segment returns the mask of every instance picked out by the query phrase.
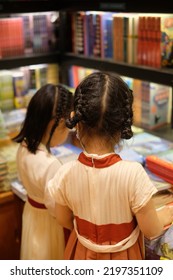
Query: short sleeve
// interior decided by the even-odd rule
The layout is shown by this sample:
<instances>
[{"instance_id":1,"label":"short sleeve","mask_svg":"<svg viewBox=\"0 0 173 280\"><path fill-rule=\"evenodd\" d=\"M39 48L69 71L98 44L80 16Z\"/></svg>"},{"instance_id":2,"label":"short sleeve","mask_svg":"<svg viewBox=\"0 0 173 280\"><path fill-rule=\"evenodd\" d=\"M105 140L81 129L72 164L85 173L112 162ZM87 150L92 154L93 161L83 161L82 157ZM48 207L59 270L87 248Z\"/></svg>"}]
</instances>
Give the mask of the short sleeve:
<instances>
[{"instance_id":1,"label":"short sleeve","mask_svg":"<svg viewBox=\"0 0 173 280\"><path fill-rule=\"evenodd\" d=\"M152 182L149 177L142 165L138 164L137 163L134 181L135 182L131 185L133 186L133 190L131 190L131 208L134 213L137 213L140 209L146 205L155 193L157 193L157 189Z\"/></svg>"}]
</instances>

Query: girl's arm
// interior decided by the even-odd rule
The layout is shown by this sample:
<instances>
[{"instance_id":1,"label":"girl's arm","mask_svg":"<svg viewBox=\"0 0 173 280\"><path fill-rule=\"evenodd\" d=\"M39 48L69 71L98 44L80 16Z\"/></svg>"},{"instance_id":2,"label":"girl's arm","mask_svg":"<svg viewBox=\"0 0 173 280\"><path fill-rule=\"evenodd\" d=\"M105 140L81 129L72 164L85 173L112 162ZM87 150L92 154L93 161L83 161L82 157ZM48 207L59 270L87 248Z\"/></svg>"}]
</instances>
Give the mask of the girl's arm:
<instances>
[{"instance_id":1,"label":"girl's arm","mask_svg":"<svg viewBox=\"0 0 173 280\"><path fill-rule=\"evenodd\" d=\"M152 238L160 235L162 232L165 226L172 223L173 221L173 209L172 209L167 206L166 206L161 209L157 211L156 211L154 203L151 198L151 200L149 202L136 213L136 217L139 226L144 235L148 238Z\"/></svg>"}]
</instances>

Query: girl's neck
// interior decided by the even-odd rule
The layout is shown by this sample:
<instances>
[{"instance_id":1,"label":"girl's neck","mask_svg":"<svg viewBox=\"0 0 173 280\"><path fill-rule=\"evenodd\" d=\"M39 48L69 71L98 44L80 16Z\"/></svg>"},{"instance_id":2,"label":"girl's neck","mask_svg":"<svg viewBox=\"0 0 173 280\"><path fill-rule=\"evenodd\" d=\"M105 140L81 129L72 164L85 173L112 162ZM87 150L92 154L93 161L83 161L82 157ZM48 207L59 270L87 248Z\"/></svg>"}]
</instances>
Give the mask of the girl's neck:
<instances>
[{"instance_id":1,"label":"girl's neck","mask_svg":"<svg viewBox=\"0 0 173 280\"><path fill-rule=\"evenodd\" d=\"M89 154L93 154L102 155L110 153L114 153L114 145L111 144L113 143L108 142L104 142L97 139L93 139L89 141L85 141L85 143L84 144L81 140L81 145L84 150Z\"/></svg>"}]
</instances>

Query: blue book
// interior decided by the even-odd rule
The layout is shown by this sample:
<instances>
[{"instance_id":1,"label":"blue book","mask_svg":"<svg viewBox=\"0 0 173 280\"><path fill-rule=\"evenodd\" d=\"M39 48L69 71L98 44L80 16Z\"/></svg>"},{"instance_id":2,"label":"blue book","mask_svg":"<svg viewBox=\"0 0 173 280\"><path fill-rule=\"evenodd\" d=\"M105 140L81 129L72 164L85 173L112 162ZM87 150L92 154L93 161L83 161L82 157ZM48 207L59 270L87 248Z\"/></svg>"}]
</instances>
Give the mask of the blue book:
<instances>
[{"instance_id":1,"label":"blue book","mask_svg":"<svg viewBox=\"0 0 173 280\"><path fill-rule=\"evenodd\" d=\"M167 150L172 148L173 146L173 142L166 140L160 137L146 132L142 132L135 135L130 139L123 142L125 147L128 148L135 150L138 153L144 156L145 157L148 155L156 154L160 152L167 151Z\"/></svg>"},{"instance_id":2,"label":"blue book","mask_svg":"<svg viewBox=\"0 0 173 280\"><path fill-rule=\"evenodd\" d=\"M102 17L102 26L103 26L102 30L103 34L103 58L112 58L113 56L113 36L112 32L113 24L113 20L112 13L105 13Z\"/></svg>"}]
</instances>

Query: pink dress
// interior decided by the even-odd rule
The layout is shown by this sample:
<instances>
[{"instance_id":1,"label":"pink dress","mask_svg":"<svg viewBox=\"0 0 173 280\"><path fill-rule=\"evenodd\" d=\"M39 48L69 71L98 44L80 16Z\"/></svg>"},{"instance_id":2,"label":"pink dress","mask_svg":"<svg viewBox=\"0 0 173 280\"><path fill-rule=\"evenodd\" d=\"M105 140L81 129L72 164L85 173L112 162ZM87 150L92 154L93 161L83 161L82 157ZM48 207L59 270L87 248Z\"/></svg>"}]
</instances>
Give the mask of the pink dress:
<instances>
[{"instance_id":1,"label":"pink dress","mask_svg":"<svg viewBox=\"0 0 173 280\"><path fill-rule=\"evenodd\" d=\"M143 237L140 231L135 218L135 213L141 209L150 199L157 190L153 185L141 164L136 162L122 160L118 155L113 153L100 156L82 152L77 160L68 163L58 170L54 178L49 181L48 186L50 197L59 204L69 207L73 211L74 217L74 229L71 234L65 250L65 259L85 260L94 260L111 259L118 260L123 259L127 260L144 259L144 250Z\"/></svg>"}]
</instances>

